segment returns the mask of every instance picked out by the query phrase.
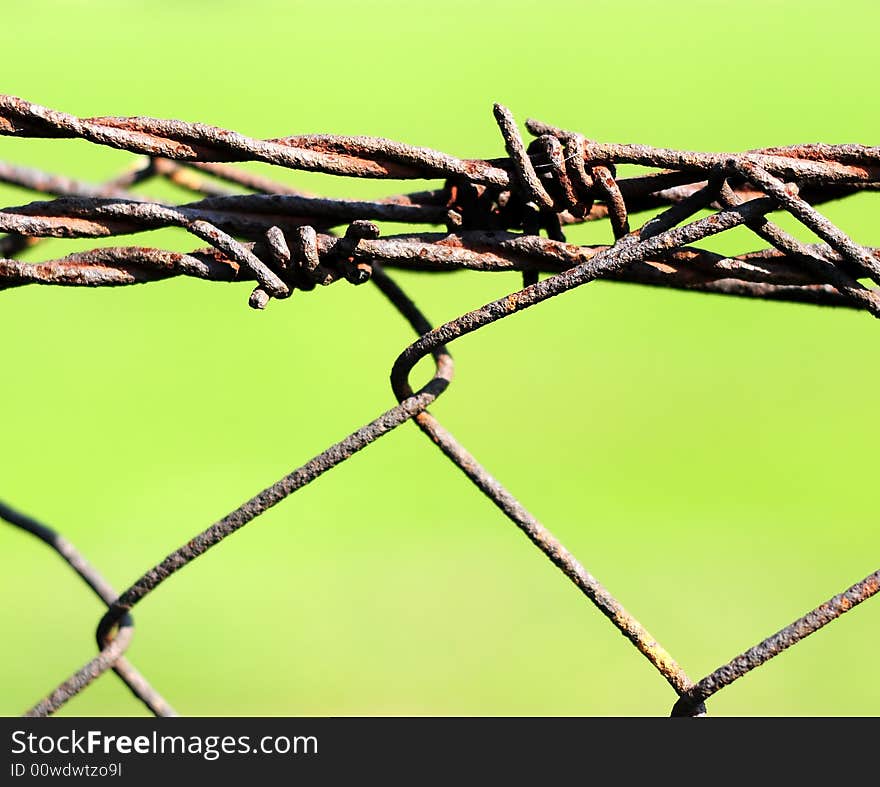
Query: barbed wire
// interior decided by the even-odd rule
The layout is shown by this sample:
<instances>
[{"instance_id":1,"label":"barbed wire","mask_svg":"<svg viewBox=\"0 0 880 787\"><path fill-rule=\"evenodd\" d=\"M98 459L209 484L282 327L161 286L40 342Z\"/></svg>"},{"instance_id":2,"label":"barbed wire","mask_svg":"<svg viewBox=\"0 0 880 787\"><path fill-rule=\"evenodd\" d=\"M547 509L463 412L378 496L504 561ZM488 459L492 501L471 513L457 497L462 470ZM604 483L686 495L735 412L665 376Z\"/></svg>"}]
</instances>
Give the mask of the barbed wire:
<instances>
[{"instance_id":1,"label":"barbed wire","mask_svg":"<svg viewBox=\"0 0 880 787\"><path fill-rule=\"evenodd\" d=\"M419 337L399 354L390 374L397 405L263 490L166 557L118 595L58 533L4 504L0 517L51 545L107 604L96 631L99 654L27 712L37 717L51 714L110 668L156 716L174 715L173 709L123 657L133 637L132 609L171 576L236 530L398 426L411 420L637 648L677 693L672 715L701 716L709 697L879 591L879 570L696 682L619 601L426 410L451 384L454 366L447 345L485 326L595 280L604 279L728 295L861 309L880 317L880 250L859 246L814 206L880 187L880 147L810 144L733 153L698 153L645 146L600 143L535 120L525 124L535 139L527 146L509 109L496 104L493 111L508 156L490 159L461 159L438 151L378 138L317 135L261 140L205 124L149 118L79 118L9 96L0 96L0 134L23 137L76 138L145 155L137 165L101 186L0 162L0 181L56 198L0 209L0 290L32 284L64 286L125 286L184 276L220 282L251 281L250 307L264 309L271 301L345 280L357 286L372 280ZM455 270L522 272L523 288L435 328L384 268L438 273ZM443 187L373 200L333 199L306 193L229 164L249 160L330 175L385 179L444 179ZM112 237L177 226L209 245L187 253L136 246L98 248L32 264L14 258L44 238ZM739 226L747 227L770 247L730 257L691 245ZM197 201L173 205L135 195L130 189L158 177L201 196ZM565 240L567 226L608 218L614 238L605 245L574 245ZM768 215L781 210L793 216L817 237L817 243L805 244L769 220ZM432 378L416 389L408 378L417 363L430 354L436 363ZM415 232L383 236L377 221L414 225ZM654 170L619 178L616 167L630 163ZM633 213L659 210L636 231L629 229Z\"/></svg>"}]
</instances>

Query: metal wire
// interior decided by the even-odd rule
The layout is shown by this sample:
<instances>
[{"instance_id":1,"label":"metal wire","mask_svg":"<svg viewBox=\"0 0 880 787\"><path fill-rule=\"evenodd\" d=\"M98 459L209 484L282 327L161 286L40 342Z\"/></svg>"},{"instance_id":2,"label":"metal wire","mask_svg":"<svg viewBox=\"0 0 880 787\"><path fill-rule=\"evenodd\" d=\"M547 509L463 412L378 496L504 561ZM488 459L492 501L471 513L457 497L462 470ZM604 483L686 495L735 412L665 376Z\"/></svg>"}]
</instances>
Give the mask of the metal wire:
<instances>
[{"instance_id":1,"label":"metal wire","mask_svg":"<svg viewBox=\"0 0 880 787\"><path fill-rule=\"evenodd\" d=\"M858 245L816 209L817 204L880 187L880 148L855 145L809 145L715 154L600 143L534 120L525 125L536 138L526 147L511 111L495 104L494 113L508 156L478 161L378 138L317 135L261 140L202 124L147 118L79 118L8 96L0 96L0 135L80 139L147 155L146 160L100 187L0 162L0 180L56 198L0 210L0 290L31 284L67 286L123 286L182 276L225 282L253 281L249 306L264 309L270 301L344 280L358 286L371 279L419 337L399 354L390 374L397 405L268 487L175 550L118 595L57 532L2 504L0 518L51 544L109 607L97 626L98 655L28 711L36 717L51 714L110 668L155 715L174 715L170 706L123 657L133 635L132 609L171 576L241 527L396 427L411 420L618 629L677 693L672 715L702 716L710 696L878 592L880 570L695 683L643 625L426 410L452 382L453 364L447 346L467 334L599 278L737 296L861 309L880 317L880 290L864 281L880 284L880 251ZM455 270L522 271L525 287L435 328L385 271L386 266L433 273ZM306 194L226 163L249 160L334 175L403 179L446 179L442 188L368 201L332 199ZM108 237L170 226L182 227L211 246L186 253L134 246L100 248L34 264L13 258L45 237ZM771 247L730 257L690 245L743 224ZM161 177L203 198L175 206L135 196L130 187ZM578 246L565 242L565 226L608 217L614 241L607 245ZM768 221L767 214L788 211L818 237L820 243L804 244ZM428 354L435 359L435 375L415 390L408 379L413 367ZM412 223L419 231L382 237L377 222ZM640 164L656 171L633 177L617 177L619 164ZM629 230L633 212L662 208L637 231ZM445 231L425 232L424 225L445 225Z\"/></svg>"}]
</instances>

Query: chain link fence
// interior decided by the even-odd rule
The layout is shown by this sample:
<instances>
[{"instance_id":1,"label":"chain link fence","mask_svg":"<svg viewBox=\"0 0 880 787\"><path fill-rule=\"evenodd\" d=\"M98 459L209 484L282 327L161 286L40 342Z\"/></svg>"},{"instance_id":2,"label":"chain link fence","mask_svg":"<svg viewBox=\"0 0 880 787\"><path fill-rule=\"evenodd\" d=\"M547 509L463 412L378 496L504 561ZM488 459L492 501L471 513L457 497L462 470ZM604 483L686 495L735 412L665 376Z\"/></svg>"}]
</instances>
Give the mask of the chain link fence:
<instances>
[{"instance_id":1,"label":"chain link fence","mask_svg":"<svg viewBox=\"0 0 880 787\"><path fill-rule=\"evenodd\" d=\"M98 186L2 162L0 180L53 197L0 211L0 289L34 285L105 287L133 285L182 276L222 282L251 282L250 307L262 310L294 293L340 282L376 285L418 336L394 362L390 380L398 404L251 498L152 567L120 594L115 591L72 545L51 528L8 505L0 503L0 518L48 543L108 606L95 632L99 654L31 708L27 715L48 716L111 668L155 716L176 715L172 707L124 656L134 634L131 610L174 573L279 502L405 422L412 421L589 600L670 685L676 694L672 715L703 716L709 697L878 592L880 570L866 577L699 680L694 680L631 613L433 417L427 408L451 385L454 367L448 347L458 338L598 278L741 297L860 309L880 317L880 251L858 245L817 210L816 205L880 187L880 147L815 144L716 154L597 142L538 121L525 122L533 140L526 144L510 111L499 104L493 110L507 155L490 159L461 159L438 151L379 138L314 135L262 140L203 124L141 117L80 118L9 96L0 96L0 134L33 138L77 138L143 155L133 168ZM435 328L387 272L393 268L439 273L448 270L520 271L524 287ZM374 201L331 199L306 193L233 166L245 160L325 174L396 180L443 179L443 188L397 194ZM120 236L164 227L181 227L206 245L187 253L135 246L106 247L36 263L17 261L16 255L45 239ZM767 245L761 250L729 257L692 245L744 225ZM130 188L158 177L199 195L192 203L168 204L137 197ZM566 226L607 218L612 236L604 246L566 243ZM816 236L816 243L805 244L769 220L768 213L786 210ZM434 359L434 376L418 387L410 382L410 371L427 355ZM415 232L383 236L377 222L413 224ZM647 210L654 213L638 230L630 227L630 215ZM645 167L642 175L617 176L618 164Z\"/></svg>"}]
</instances>

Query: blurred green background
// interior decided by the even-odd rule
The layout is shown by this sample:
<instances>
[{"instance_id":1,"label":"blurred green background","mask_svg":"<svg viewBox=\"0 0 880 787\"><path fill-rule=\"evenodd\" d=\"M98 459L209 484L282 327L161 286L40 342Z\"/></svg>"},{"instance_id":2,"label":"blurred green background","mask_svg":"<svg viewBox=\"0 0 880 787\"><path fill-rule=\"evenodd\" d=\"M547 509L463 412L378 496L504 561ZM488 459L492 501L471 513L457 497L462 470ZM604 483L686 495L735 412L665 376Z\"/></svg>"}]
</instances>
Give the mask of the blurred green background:
<instances>
[{"instance_id":1,"label":"blurred green background","mask_svg":"<svg viewBox=\"0 0 880 787\"><path fill-rule=\"evenodd\" d=\"M598 283L590 285L470 336L454 346L458 377L433 411L649 629L696 679L878 567L875 466L880 425L870 410L879 381L877 326L864 314ZM491 102L601 139L720 151L808 141L877 143L878 5L852 1L839 16L819 2L595 2L550 8L522 2L80 2L5 3L1 90L80 115L138 114L206 121L262 137L318 132L382 135L467 156L503 155ZM191 715L458 714L667 714L673 691L586 600L417 431L408 424L292 497L177 575L139 605L131 659L180 712ZM374 287L339 284L252 312L246 305L249 288L181 280L125 289L94 291L29 287L0 294L3 350L1 497L62 530L120 591L173 549L260 489L393 404L387 370L412 335ZM92 656L100 603L45 545L4 525L0 579L0 714L19 714ZM876 714L880 705L880 603L871 601L711 699L712 714ZM1 139L0 158L98 182L127 167L133 156L82 142ZM396 276L436 324L520 286L516 275ZM143 708L110 673L64 708L65 715L143 714ZM863 244L880 245L874 197L866 195L826 207L827 214ZM355 196L389 193L398 186L265 169L266 174L325 194ZM734 254L764 245L744 231L712 240L711 248ZM198 244L174 231L130 241L186 250ZM25 259L46 259L96 242L42 244ZM605 223L569 233L575 242L603 242L611 232ZM4 186L3 205L30 202L30 194ZM151 184L144 193L182 196Z\"/></svg>"}]
</instances>

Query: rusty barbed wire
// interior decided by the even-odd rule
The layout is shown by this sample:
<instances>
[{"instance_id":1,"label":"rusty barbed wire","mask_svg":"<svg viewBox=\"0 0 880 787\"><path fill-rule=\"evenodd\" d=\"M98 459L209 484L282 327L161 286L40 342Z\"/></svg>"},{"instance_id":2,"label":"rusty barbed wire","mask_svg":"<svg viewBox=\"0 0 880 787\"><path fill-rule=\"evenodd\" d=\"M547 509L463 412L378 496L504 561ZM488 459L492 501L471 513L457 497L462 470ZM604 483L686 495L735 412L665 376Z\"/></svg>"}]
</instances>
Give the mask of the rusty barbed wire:
<instances>
[{"instance_id":1,"label":"rusty barbed wire","mask_svg":"<svg viewBox=\"0 0 880 787\"><path fill-rule=\"evenodd\" d=\"M599 278L719 294L861 309L880 317L880 250L859 246L814 206L880 187L880 147L813 144L732 153L698 153L645 146L600 143L535 120L525 124L535 139L527 146L509 109L496 104L493 111L508 156L494 159L460 159L441 152L379 138L314 135L262 140L203 124L148 118L79 118L9 96L0 96L0 134L23 137L75 138L147 156L107 184L96 185L0 162L0 181L55 198L0 209L0 290L33 284L65 286L125 286L184 276L219 282L248 281L255 285L248 302L253 308L342 280L359 286L371 279L418 335L393 363L391 382L398 404L251 498L152 567L118 596L58 533L2 504L0 517L51 544L108 605L96 631L99 653L28 712L48 716L111 667L155 715L173 715L171 707L123 657L133 635L132 609L173 574L274 505L410 419L637 648L677 693L672 715L701 716L710 696L878 592L879 570L696 683L631 613L426 410L450 386L454 369L447 345L479 329ZM523 288L435 328L384 269L395 268L436 273L458 270L522 272ZM331 175L389 179L444 179L443 187L373 200L332 199L305 193L229 164L250 160ZM210 245L187 253L135 246L101 248L35 263L13 259L45 238L115 237L163 227L180 227ZM691 245L738 226L746 226L770 247L730 257ZM202 198L175 206L135 195L130 188L160 177ZM565 227L608 217L613 241L605 245L577 245L566 242ZM818 243L803 243L769 221L769 213L785 210L818 237ZM430 354L435 360L434 376L414 391L408 377L418 361ZM414 225L415 232L383 236L378 221ZM621 178L616 167L633 163L653 171ZM632 214L660 209L637 230L630 230Z\"/></svg>"}]
</instances>

